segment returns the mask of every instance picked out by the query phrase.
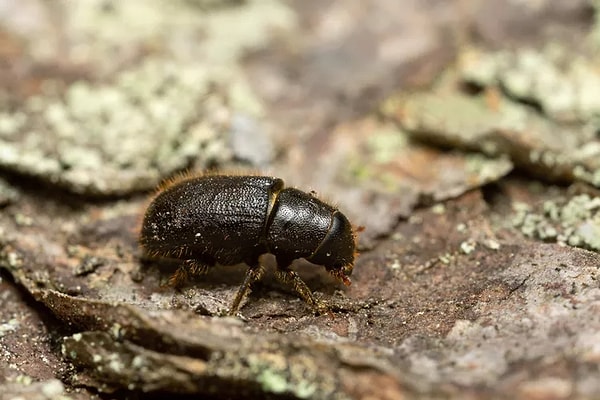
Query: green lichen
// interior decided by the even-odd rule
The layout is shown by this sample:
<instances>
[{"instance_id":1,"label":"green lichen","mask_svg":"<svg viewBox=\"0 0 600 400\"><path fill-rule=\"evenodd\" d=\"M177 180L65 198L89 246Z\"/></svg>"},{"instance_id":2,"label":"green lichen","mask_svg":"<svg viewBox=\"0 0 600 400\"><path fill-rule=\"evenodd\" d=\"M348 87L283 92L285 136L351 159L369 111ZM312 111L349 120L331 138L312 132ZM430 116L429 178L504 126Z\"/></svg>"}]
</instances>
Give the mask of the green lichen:
<instances>
[{"instance_id":1,"label":"green lichen","mask_svg":"<svg viewBox=\"0 0 600 400\"><path fill-rule=\"evenodd\" d=\"M13 271L17 270L21 268L23 264L23 260L21 254L15 251L11 251L10 246L3 247L3 243L0 241L0 266L1 266Z\"/></svg>"},{"instance_id":2,"label":"green lichen","mask_svg":"<svg viewBox=\"0 0 600 400\"><path fill-rule=\"evenodd\" d=\"M431 211L435 214L440 215L442 215L446 213L446 208L444 204L442 203L438 203L431 207Z\"/></svg>"},{"instance_id":3,"label":"green lichen","mask_svg":"<svg viewBox=\"0 0 600 400\"><path fill-rule=\"evenodd\" d=\"M0 138L15 138L16 136L25 124L26 120L25 114L18 112L13 113L5 112L0 112Z\"/></svg>"},{"instance_id":4,"label":"green lichen","mask_svg":"<svg viewBox=\"0 0 600 400\"><path fill-rule=\"evenodd\" d=\"M27 386L31 385L34 381L32 377L27 375L21 375L23 374L19 375L15 378L15 382L20 384L23 385Z\"/></svg>"},{"instance_id":5,"label":"green lichen","mask_svg":"<svg viewBox=\"0 0 600 400\"><path fill-rule=\"evenodd\" d=\"M176 0L164 2L150 2L143 0L91 0L72 4L64 8L61 23L75 45L68 48L70 59L82 62L94 62L109 68L115 56L144 48L165 51L176 59L201 60L202 64L229 64L238 60L249 50L264 45L276 30L284 32L296 26L296 18L291 8L284 3L274 0L257 0L218 2ZM41 53L48 51L41 46L36 46L33 51Z\"/></svg>"},{"instance_id":6,"label":"green lichen","mask_svg":"<svg viewBox=\"0 0 600 400\"><path fill-rule=\"evenodd\" d=\"M516 51L505 51L488 53L474 49L467 50L461 58L460 72L463 79L481 86L500 86L511 97L537 103L547 115L556 120L565 122L584 121L600 115L600 99L597 95L600 89L600 74L596 67L598 61L594 55L573 54L570 50L555 43L549 43L543 50L523 49Z\"/></svg>"},{"instance_id":7,"label":"green lichen","mask_svg":"<svg viewBox=\"0 0 600 400\"><path fill-rule=\"evenodd\" d=\"M407 139L406 134L395 127L390 125L383 125L378 131L373 133L369 138L367 144L368 150L372 156L372 160L377 163L382 164L392 161L407 145Z\"/></svg>"},{"instance_id":8,"label":"green lichen","mask_svg":"<svg viewBox=\"0 0 600 400\"><path fill-rule=\"evenodd\" d=\"M498 95L492 103L501 116L500 123L488 139L500 147L500 152L508 154L518 166L531 171L536 175L563 181L580 180L600 188L600 145L597 139L597 132L600 127L600 73L598 69L598 53L593 51L575 53L569 48L550 42L542 50L526 49L512 51L486 52L472 48L463 52L459 66L459 75L461 79L487 89L487 93L492 92ZM458 145L475 147L485 152L483 145L462 139L453 141ZM536 104L542 111L541 115L519 101ZM475 101L479 96L466 96ZM453 133L438 133L452 137ZM594 31L598 32L597 23ZM593 6L598 7L598 1Z\"/></svg>"},{"instance_id":9,"label":"green lichen","mask_svg":"<svg viewBox=\"0 0 600 400\"><path fill-rule=\"evenodd\" d=\"M0 208L9 204L17 202L19 195L17 191L10 185L4 180L0 178Z\"/></svg>"},{"instance_id":10,"label":"green lichen","mask_svg":"<svg viewBox=\"0 0 600 400\"><path fill-rule=\"evenodd\" d=\"M462 78L469 82L482 86L489 86L496 83L496 77L500 66L497 57L491 57L486 53L484 53L474 48L465 48L460 55L460 71Z\"/></svg>"},{"instance_id":11,"label":"green lichen","mask_svg":"<svg viewBox=\"0 0 600 400\"><path fill-rule=\"evenodd\" d=\"M581 165L577 165L574 169L574 176L583 181L591 184L596 187L600 187L600 168L590 171Z\"/></svg>"},{"instance_id":12,"label":"green lichen","mask_svg":"<svg viewBox=\"0 0 600 400\"><path fill-rule=\"evenodd\" d=\"M493 239L489 239L484 242L484 245L488 248L492 250L499 250L501 246L499 242Z\"/></svg>"},{"instance_id":13,"label":"green lichen","mask_svg":"<svg viewBox=\"0 0 600 400\"><path fill-rule=\"evenodd\" d=\"M494 97L483 94L471 95L459 91L441 88L432 92L416 93L402 96L403 102L397 98L389 101L396 106L397 110L387 110L388 116L394 118L409 135L423 141L443 146L477 152L504 160L503 164L487 164L492 167L511 168L513 164L518 168L550 180L565 181L581 180L598 187L600 183L600 148L595 133L598 126L590 120L580 125L558 123L496 91ZM479 169L475 162L469 162L484 182L489 172L493 176L498 175L495 171Z\"/></svg>"},{"instance_id":14,"label":"green lichen","mask_svg":"<svg viewBox=\"0 0 600 400\"><path fill-rule=\"evenodd\" d=\"M7 333L12 332L17 330L20 324L19 324L18 320L17 320L13 318L14 319L12 319L5 323L0 324L0 338L6 335Z\"/></svg>"},{"instance_id":15,"label":"green lichen","mask_svg":"<svg viewBox=\"0 0 600 400\"><path fill-rule=\"evenodd\" d=\"M596 49L600 48L600 0L590 0L590 3L596 12L593 13L594 17L594 23L592 29L590 33L590 39L592 43Z\"/></svg>"},{"instance_id":16,"label":"green lichen","mask_svg":"<svg viewBox=\"0 0 600 400\"><path fill-rule=\"evenodd\" d=\"M407 137L405 133L396 126L390 123L377 123L375 128L370 126L366 129L374 129L367 138L364 145L364 149L349 156L348 165L349 176L348 180L354 182L358 182L389 192L396 192L400 190L401 182L395 174L394 168L390 168L390 164L402 157L403 152L407 147Z\"/></svg>"},{"instance_id":17,"label":"green lichen","mask_svg":"<svg viewBox=\"0 0 600 400\"><path fill-rule=\"evenodd\" d=\"M51 81L42 81L40 94L26 100L19 110L0 112L0 167L39 177L53 185L60 185L78 193L97 195L116 195L152 188L167 175L183 169L201 169L208 165L221 165L231 160L230 133L233 117L247 118L262 130L263 106L238 64L247 51L266 45L276 32L285 33L296 24L295 14L286 3L272 0L214 2L177 0L166 2L91 0L61 8L61 31L69 45L62 49L61 56L75 63L93 66L96 82L78 81L63 89ZM48 57L53 45L41 40L28 48L33 59ZM142 64L133 63L142 58Z\"/></svg>"},{"instance_id":18,"label":"green lichen","mask_svg":"<svg viewBox=\"0 0 600 400\"><path fill-rule=\"evenodd\" d=\"M283 393L289 390L288 383L286 377L274 371L268 369L264 369L257 377L257 381L261 384L262 388L265 392L278 393Z\"/></svg>"},{"instance_id":19,"label":"green lichen","mask_svg":"<svg viewBox=\"0 0 600 400\"><path fill-rule=\"evenodd\" d=\"M566 201L550 200L543 203L539 210L533 211L521 205L516 206L512 224L519 229L526 236L539 239L587 249L596 251L600 251L600 198L593 198L586 194L573 197Z\"/></svg>"},{"instance_id":20,"label":"green lichen","mask_svg":"<svg viewBox=\"0 0 600 400\"><path fill-rule=\"evenodd\" d=\"M67 400L71 398L67 396L63 396L65 389L63 383L57 379L51 379L41 383L40 391L43 396L48 399L63 400Z\"/></svg>"},{"instance_id":21,"label":"green lichen","mask_svg":"<svg viewBox=\"0 0 600 400\"><path fill-rule=\"evenodd\" d=\"M512 170L513 166L512 162L506 157L499 157L495 159L491 159L482 154L470 153L465 156L465 172L471 177L479 182L492 182L507 174Z\"/></svg>"},{"instance_id":22,"label":"green lichen","mask_svg":"<svg viewBox=\"0 0 600 400\"><path fill-rule=\"evenodd\" d=\"M298 354L287 357L277 352L273 353L260 352L247 355L241 364L239 360L220 360L221 367L217 373L222 374L230 374L238 379L243 378L259 383L263 392L278 394L291 394L298 398L340 398L335 394L336 383L333 377L320 375L318 367L311 357Z\"/></svg>"},{"instance_id":23,"label":"green lichen","mask_svg":"<svg viewBox=\"0 0 600 400\"><path fill-rule=\"evenodd\" d=\"M23 141L0 141L0 165L32 175L36 175L77 192L96 194L115 194L151 188L164 176L188 166L193 159L199 167L208 162L222 161L228 158L226 139L223 135L226 130L226 120L218 120L214 116L230 112L223 98L206 98L219 75L193 65L149 60L143 64L120 74L112 84L94 85L84 82L78 82L69 87L64 96L43 95L29 99L25 106L29 120L26 128L21 132Z\"/></svg>"},{"instance_id":24,"label":"green lichen","mask_svg":"<svg viewBox=\"0 0 600 400\"><path fill-rule=\"evenodd\" d=\"M472 253L476 248L476 242L472 240L466 240L468 241L463 241L460 245L460 249L464 254L468 255Z\"/></svg>"},{"instance_id":25,"label":"green lichen","mask_svg":"<svg viewBox=\"0 0 600 400\"><path fill-rule=\"evenodd\" d=\"M402 127L413 135L429 137L438 133L443 132L446 143L454 143L459 142L464 143L468 146L472 143L482 146L488 136L499 126L502 115L487 106L484 99L447 93L433 93L426 92L413 94L407 97L401 105L403 111L399 121ZM493 149L494 144L487 144L486 146Z\"/></svg>"}]
</instances>

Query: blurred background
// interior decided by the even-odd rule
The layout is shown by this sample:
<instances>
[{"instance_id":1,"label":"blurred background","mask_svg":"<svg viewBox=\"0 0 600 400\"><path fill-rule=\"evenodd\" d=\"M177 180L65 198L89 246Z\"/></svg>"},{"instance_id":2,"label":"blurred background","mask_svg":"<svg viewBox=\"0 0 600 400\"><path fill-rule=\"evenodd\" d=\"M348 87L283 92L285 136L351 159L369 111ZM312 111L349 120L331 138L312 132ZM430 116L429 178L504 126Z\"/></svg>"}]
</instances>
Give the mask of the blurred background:
<instances>
[{"instance_id":1,"label":"blurred background","mask_svg":"<svg viewBox=\"0 0 600 400\"><path fill-rule=\"evenodd\" d=\"M403 1L151 0L0 0L0 361L0 393L30 398L97 397L105 390L122 399L146 393L200 394L217 398L265 396L295 398L503 397L562 398L600 396L600 366L597 268L600 263L600 52L598 0L407 0ZM216 318L243 276L243 268L224 273L217 272L177 293L157 289L169 273L156 264L141 268L136 228L149 196L160 181L185 171L215 170L269 173L337 204L356 226L364 226L353 286L344 292L314 267L299 265L299 272L319 296L330 299L337 316L333 321L309 315L293 294L271 282L257 289L242 312L247 316L243 327ZM152 361L143 372L129 361L137 356ZM237 358L240 369L227 370L228 357ZM147 374L149 366L165 370L152 377ZM119 354L119 367L110 364L110 355ZM301 360L289 358L297 344ZM331 345L322 355L313 349ZM292 366L303 365L296 376Z\"/></svg>"}]
</instances>

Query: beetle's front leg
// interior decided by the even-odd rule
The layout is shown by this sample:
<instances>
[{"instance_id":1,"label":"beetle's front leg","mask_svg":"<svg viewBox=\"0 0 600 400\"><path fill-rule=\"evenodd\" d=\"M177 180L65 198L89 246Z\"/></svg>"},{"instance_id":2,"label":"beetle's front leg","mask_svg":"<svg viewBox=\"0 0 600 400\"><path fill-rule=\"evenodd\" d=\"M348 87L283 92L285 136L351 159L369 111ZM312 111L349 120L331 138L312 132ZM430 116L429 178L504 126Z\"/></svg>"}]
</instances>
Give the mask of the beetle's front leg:
<instances>
[{"instance_id":1,"label":"beetle's front leg","mask_svg":"<svg viewBox=\"0 0 600 400\"><path fill-rule=\"evenodd\" d=\"M276 271L276 278L281 282L285 284L291 284L294 289L303 300L310 305L317 314L329 314L330 312L329 308L323 303L317 300L310 289L303 280L299 277L297 273L289 269L278 268Z\"/></svg>"}]
</instances>

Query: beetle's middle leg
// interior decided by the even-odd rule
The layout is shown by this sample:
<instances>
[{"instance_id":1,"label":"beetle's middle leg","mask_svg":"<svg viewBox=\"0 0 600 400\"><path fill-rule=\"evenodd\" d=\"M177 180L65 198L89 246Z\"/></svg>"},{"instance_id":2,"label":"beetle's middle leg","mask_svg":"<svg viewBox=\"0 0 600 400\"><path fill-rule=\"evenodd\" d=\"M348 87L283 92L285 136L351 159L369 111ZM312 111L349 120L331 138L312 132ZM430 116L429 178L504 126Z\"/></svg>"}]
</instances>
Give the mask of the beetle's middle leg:
<instances>
[{"instance_id":1,"label":"beetle's middle leg","mask_svg":"<svg viewBox=\"0 0 600 400\"><path fill-rule=\"evenodd\" d=\"M328 307L323 303L317 300L310 289L297 273L292 270L285 268L278 268L275 273L278 280L284 284L291 284L294 289L303 300L307 303L319 314L324 314L329 313Z\"/></svg>"},{"instance_id":2,"label":"beetle's middle leg","mask_svg":"<svg viewBox=\"0 0 600 400\"><path fill-rule=\"evenodd\" d=\"M229 310L229 315L235 315L239 307L241 302L246 295L249 291L252 284L257 281L260 280L264 272L262 265L258 262L250 266L241 285L240 286L236 295Z\"/></svg>"}]
</instances>

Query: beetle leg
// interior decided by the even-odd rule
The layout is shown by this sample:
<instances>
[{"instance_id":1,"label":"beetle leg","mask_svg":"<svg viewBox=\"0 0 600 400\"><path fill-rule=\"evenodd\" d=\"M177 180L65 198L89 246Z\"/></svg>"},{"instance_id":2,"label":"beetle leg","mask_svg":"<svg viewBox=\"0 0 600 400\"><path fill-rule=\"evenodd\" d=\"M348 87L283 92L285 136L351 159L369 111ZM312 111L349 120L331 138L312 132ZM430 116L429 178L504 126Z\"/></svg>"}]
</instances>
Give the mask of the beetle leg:
<instances>
[{"instance_id":1,"label":"beetle leg","mask_svg":"<svg viewBox=\"0 0 600 400\"><path fill-rule=\"evenodd\" d=\"M186 261L183 266L187 266L189 275L196 276L204 275L208 271L209 267L209 265L200 262L196 260L186 260Z\"/></svg>"},{"instance_id":2,"label":"beetle leg","mask_svg":"<svg viewBox=\"0 0 600 400\"><path fill-rule=\"evenodd\" d=\"M294 289L303 300L307 303L319 314L329 313L328 307L323 303L315 299L311 291L304 281L294 271L287 269L277 269L275 273L278 280L285 284L291 284Z\"/></svg>"},{"instance_id":3,"label":"beetle leg","mask_svg":"<svg viewBox=\"0 0 600 400\"><path fill-rule=\"evenodd\" d=\"M179 267L175 273L169 278L168 284L173 287L178 288L182 286L193 276L198 276L206 273L208 269L208 265L193 259L188 259L183 262Z\"/></svg>"},{"instance_id":4,"label":"beetle leg","mask_svg":"<svg viewBox=\"0 0 600 400\"><path fill-rule=\"evenodd\" d=\"M261 279L264 272L263 267L259 264L249 268L241 285L235 297L229 310L229 315L234 315L236 314L241 302L246 295L250 289L250 286L255 282Z\"/></svg>"}]
</instances>

